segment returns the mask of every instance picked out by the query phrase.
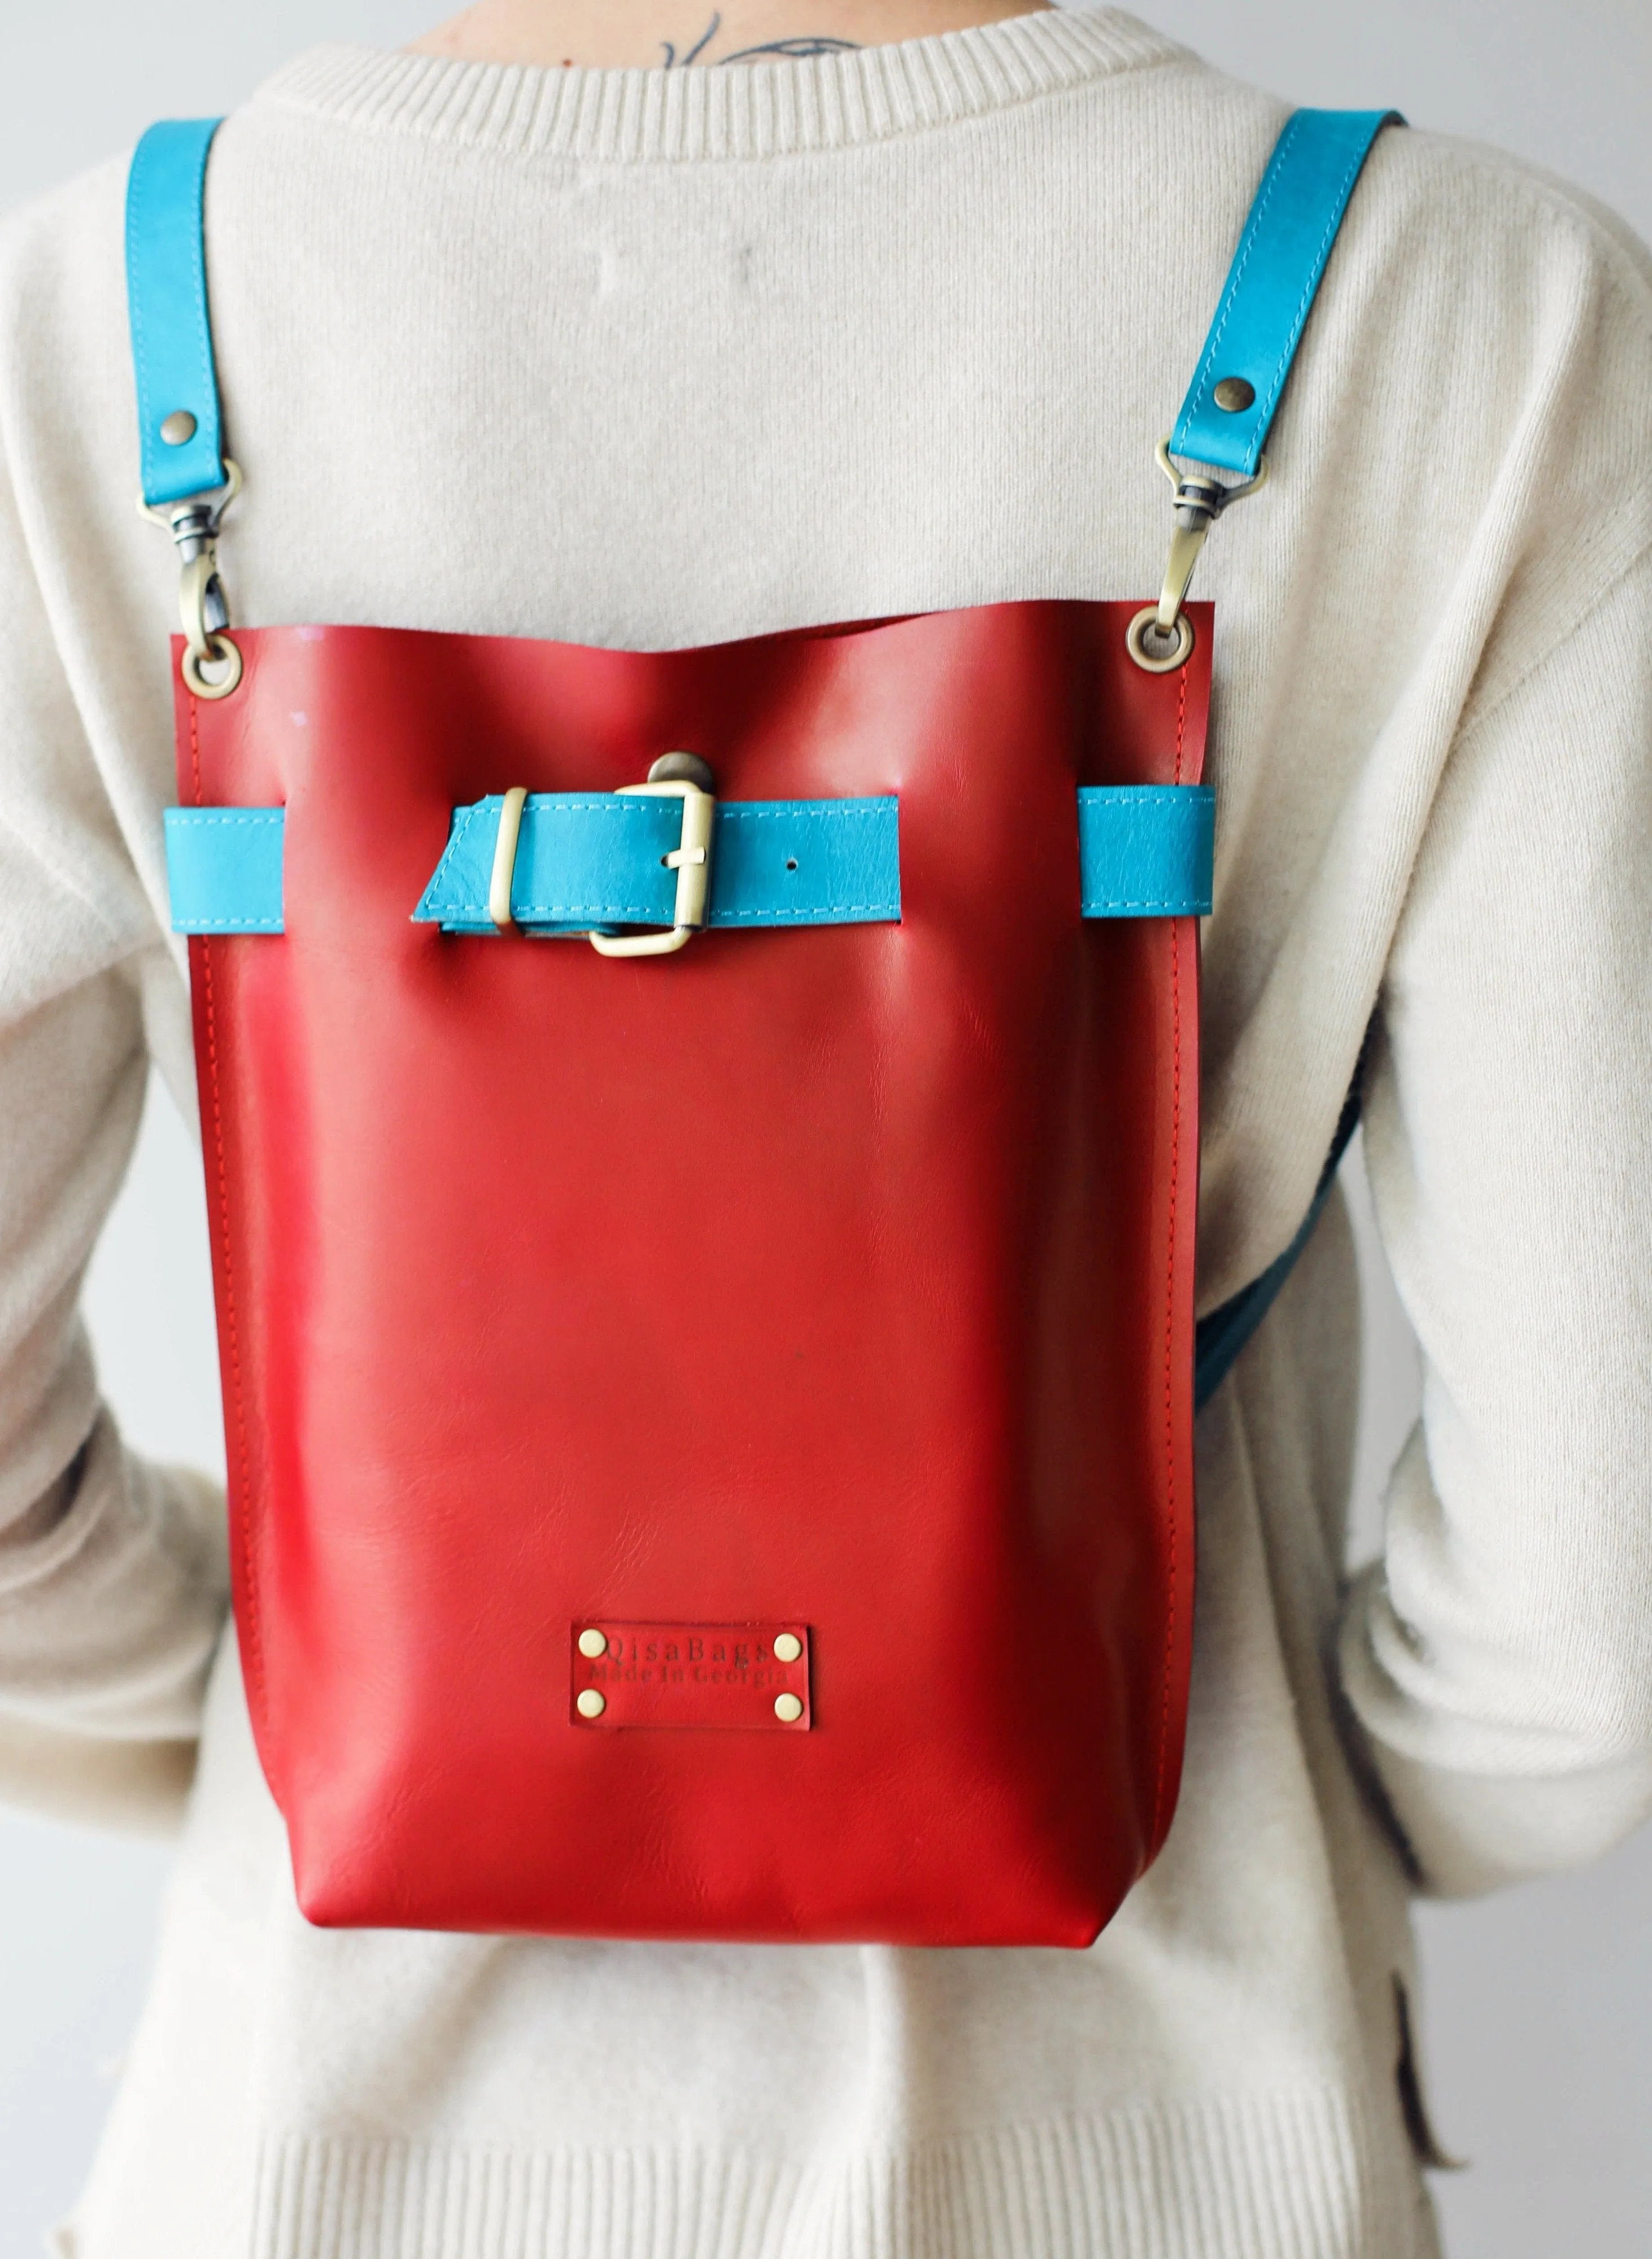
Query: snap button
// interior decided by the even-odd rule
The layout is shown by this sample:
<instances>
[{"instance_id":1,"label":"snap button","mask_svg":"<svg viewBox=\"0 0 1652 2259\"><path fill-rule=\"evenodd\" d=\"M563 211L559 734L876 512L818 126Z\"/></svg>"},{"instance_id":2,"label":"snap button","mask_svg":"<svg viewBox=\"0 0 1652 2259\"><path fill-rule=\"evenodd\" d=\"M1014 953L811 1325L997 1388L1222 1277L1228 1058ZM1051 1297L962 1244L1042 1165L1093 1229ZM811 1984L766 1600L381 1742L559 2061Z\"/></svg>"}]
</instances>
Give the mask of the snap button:
<instances>
[{"instance_id":1,"label":"snap button","mask_svg":"<svg viewBox=\"0 0 1652 2259\"><path fill-rule=\"evenodd\" d=\"M167 445L175 447L183 445L195 437L198 427L196 417L186 410L178 410L168 414L160 425L160 436Z\"/></svg>"},{"instance_id":2,"label":"snap button","mask_svg":"<svg viewBox=\"0 0 1652 2259\"><path fill-rule=\"evenodd\" d=\"M1213 396L1215 405L1224 412L1238 414L1252 407L1256 398L1255 388L1243 377L1229 376L1220 381L1214 388Z\"/></svg>"},{"instance_id":3,"label":"snap button","mask_svg":"<svg viewBox=\"0 0 1652 2259\"><path fill-rule=\"evenodd\" d=\"M779 1661L787 1664L794 1663L801 1657L802 1648L801 1640L794 1634L782 1633L774 1639L773 1652Z\"/></svg>"},{"instance_id":4,"label":"snap button","mask_svg":"<svg viewBox=\"0 0 1652 2259\"><path fill-rule=\"evenodd\" d=\"M595 1719L602 1714L607 1706L605 1698L600 1691L594 1687L587 1687L580 1692L576 1700L576 1709L580 1716L588 1719Z\"/></svg>"},{"instance_id":5,"label":"snap button","mask_svg":"<svg viewBox=\"0 0 1652 2259\"><path fill-rule=\"evenodd\" d=\"M782 1723L795 1723L802 1715L803 1705L799 1696L788 1692L776 1697L773 1707L776 1716Z\"/></svg>"},{"instance_id":6,"label":"snap button","mask_svg":"<svg viewBox=\"0 0 1652 2259\"><path fill-rule=\"evenodd\" d=\"M605 1634L593 1626L583 1630L579 1635L577 1644L581 1656L589 1659L596 1659L607 1652L608 1643Z\"/></svg>"}]
</instances>

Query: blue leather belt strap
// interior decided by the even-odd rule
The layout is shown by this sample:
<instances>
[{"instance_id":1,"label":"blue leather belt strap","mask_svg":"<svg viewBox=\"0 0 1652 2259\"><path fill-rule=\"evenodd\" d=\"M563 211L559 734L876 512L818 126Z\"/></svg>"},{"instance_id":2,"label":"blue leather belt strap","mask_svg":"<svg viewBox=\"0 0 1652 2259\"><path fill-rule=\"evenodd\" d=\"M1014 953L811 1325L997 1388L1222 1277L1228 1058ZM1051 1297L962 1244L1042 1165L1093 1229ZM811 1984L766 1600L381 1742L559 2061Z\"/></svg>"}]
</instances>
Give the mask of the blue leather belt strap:
<instances>
[{"instance_id":1,"label":"blue leather belt strap","mask_svg":"<svg viewBox=\"0 0 1652 2259\"><path fill-rule=\"evenodd\" d=\"M203 218L206 164L218 119L163 122L150 128L138 145L128 176L125 233L129 312L139 420L141 482L144 502L152 507L170 504L225 485L221 417L207 295Z\"/></svg>"},{"instance_id":2,"label":"blue leather belt strap","mask_svg":"<svg viewBox=\"0 0 1652 2259\"><path fill-rule=\"evenodd\" d=\"M901 916L898 801L893 797L717 805L708 926L726 929L897 922ZM543 937L587 932L593 926L670 925L676 878L660 861L680 838L680 802L602 794L531 795L523 809L511 890L511 914L521 930ZM1211 907L1214 798L1209 787L1081 788L1076 801L1082 914L1087 918L1205 916ZM173 930L189 934L270 934L283 931L284 809L176 808L165 812ZM502 799L496 795L454 811L449 841L413 917L456 933L495 934L488 901Z\"/></svg>"},{"instance_id":3,"label":"blue leather belt strap","mask_svg":"<svg viewBox=\"0 0 1652 2259\"><path fill-rule=\"evenodd\" d=\"M901 910L897 801L890 797L778 802L719 802L715 816L708 923L709 927L843 924L899 920ZM596 794L530 794L523 809L511 889L511 915L523 930L545 935L587 932L593 926L671 926L677 880L662 859L680 844L683 823L681 801ZM454 811L449 843L413 917L454 932L495 932L488 901L502 799L495 795Z\"/></svg>"},{"instance_id":4,"label":"blue leather belt strap","mask_svg":"<svg viewBox=\"0 0 1652 2259\"><path fill-rule=\"evenodd\" d=\"M1386 124L1405 122L1394 111L1349 112L1302 110L1294 113L1283 130L1249 214L1207 342L1170 441L1172 454L1250 477L1255 475L1281 395L1354 187L1377 135Z\"/></svg>"}]
</instances>

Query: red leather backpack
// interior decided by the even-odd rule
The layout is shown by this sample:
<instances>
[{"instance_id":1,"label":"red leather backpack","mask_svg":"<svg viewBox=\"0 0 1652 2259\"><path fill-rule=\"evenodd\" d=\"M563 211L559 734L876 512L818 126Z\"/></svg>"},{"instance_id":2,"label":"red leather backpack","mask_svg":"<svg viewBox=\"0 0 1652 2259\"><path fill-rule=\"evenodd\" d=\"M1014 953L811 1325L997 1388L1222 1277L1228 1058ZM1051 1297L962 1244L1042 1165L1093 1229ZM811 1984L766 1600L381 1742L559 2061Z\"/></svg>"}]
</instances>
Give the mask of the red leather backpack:
<instances>
[{"instance_id":1,"label":"red leather backpack","mask_svg":"<svg viewBox=\"0 0 1652 2259\"><path fill-rule=\"evenodd\" d=\"M224 449L208 310L201 198L212 125L158 125L139 147L129 187L129 269L145 502L174 534L184 567L176 693L179 803L166 817L174 928L188 933L226 1415L237 1623L260 1761L288 1826L300 1904L314 1921L653 1937L1086 1945L1162 1843L1177 1799L1193 1625L1193 1416L1277 1291L1293 1250L1194 1336L1200 916L1210 907L1214 801L1202 782L1213 621L1185 595L1204 532L1263 476L1262 447L1348 196L1382 118L1299 112L1275 151L1171 443L1175 536L1158 604L1026 602L653 654L369 627L231 628L214 545L240 477Z\"/></svg>"}]
</instances>

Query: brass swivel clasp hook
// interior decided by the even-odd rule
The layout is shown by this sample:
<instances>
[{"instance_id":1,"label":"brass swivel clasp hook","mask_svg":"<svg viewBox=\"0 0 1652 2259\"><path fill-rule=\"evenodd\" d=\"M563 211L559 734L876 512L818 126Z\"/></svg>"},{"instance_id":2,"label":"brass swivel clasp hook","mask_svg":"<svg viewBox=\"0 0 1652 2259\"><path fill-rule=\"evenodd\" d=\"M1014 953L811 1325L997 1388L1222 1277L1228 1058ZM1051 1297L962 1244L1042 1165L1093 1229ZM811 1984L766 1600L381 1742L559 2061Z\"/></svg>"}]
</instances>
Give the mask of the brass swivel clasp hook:
<instances>
[{"instance_id":1,"label":"brass swivel clasp hook","mask_svg":"<svg viewBox=\"0 0 1652 2259\"><path fill-rule=\"evenodd\" d=\"M1226 484L1207 469L1180 470L1171 456L1168 439L1163 439L1156 450L1157 462L1173 488L1173 531L1159 601L1136 614L1126 634L1130 657L1147 672L1170 673L1185 664L1193 647L1193 631L1184 608L1194 568L1211 527L1230 504L1257 494L1268 481L1266 459L1260 460L1255 476L1237 484Z\"/></svg>"},{"instance_id":2,"label":"brass swivel clasp hook","mask_svg":"<svg viewBox=\"0 0 1652 2259\"><path fill-rule=\"evenodd\" d=\"M214 701L228 696L238 688L243 674L243 656L230 633L231 615L217 563L217 545L223 517L241 490L243 481L239 465L225 457L225 486L214 495L197 495L170 504L151 505L139 496L139 514L165 527L173 540L181 559L180 616L186 644L181 666L186 684L196 696ZM203 671L209 666L219 671L210 676Z\"/></svg>"}]
</instances>

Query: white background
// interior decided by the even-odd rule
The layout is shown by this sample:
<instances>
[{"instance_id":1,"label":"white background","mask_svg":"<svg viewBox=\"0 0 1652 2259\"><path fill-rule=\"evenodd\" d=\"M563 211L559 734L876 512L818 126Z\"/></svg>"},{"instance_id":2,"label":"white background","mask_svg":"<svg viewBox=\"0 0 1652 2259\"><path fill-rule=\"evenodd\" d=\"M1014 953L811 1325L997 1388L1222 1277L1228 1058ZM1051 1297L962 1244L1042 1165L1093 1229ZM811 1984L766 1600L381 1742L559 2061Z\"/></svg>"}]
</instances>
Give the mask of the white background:
<instances>
[{"instance_id":1,"label":"white background","mask_svg":"<svg viewBox=\"0 0 1652 2259\"><path fill-rule=\"evenodd\" d=\"M1428 2059L1435 2116L1443 2144L1471 2167L1435 2181L1451 2259L1643 2259L1652 2243L1652 1841L1643 1837L1598 1870L1466 1907L1421 1908ZM1145 0L1144 13L1225 67L1303 102L1402 108L1415 124L1494 140L1583 183L1652 238L1652 6L1648 0ZM88 2164L140 1998L168 1861L165 1847L75 1833L0 1812L0 2259L37 2259L46 2223L68 2207ZM325 37L397 45L441 14L440 0L109 0L48 6L0 0L0 209L129 144L152 118L222 110L296 49ZM94 1265L89 1303L108 1393L140 1450L223 1468L203 1196L192 1142L164 1096L153 1093L137 1160ZM1366 1225L1367 1392L1358 1475L1360 1527L1370 1531L1379 1483L1412 1415L1416 1379L1410 1343ZM662 36L696 30L711 0L659 0ZM1363 1217L1356 1156L1349 1188Z\"/></svg>"}]
</instances>

